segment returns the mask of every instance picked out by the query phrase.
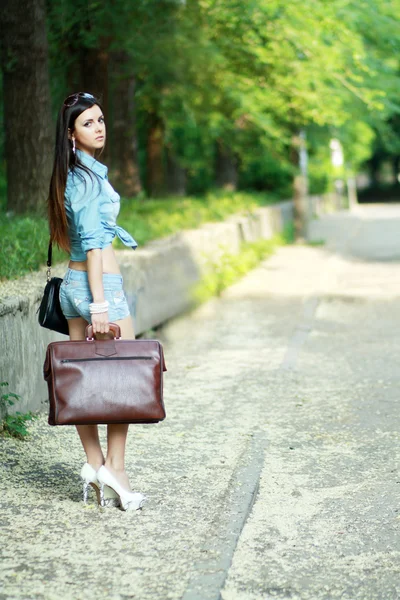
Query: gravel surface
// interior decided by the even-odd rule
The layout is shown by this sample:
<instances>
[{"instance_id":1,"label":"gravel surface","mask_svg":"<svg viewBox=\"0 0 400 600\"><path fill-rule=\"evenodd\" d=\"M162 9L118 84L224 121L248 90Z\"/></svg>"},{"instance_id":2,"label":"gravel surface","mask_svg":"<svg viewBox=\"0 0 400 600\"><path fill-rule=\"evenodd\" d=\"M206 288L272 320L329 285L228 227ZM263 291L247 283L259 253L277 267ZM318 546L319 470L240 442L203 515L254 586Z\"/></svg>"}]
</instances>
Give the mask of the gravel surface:
<instances>
[{"instance_id":1,"label":"gravel surface","mask_svg":"<svg viewBox=\"0 0 400 600\"><path fill-rule=\"evenodd\" d=\"M400 596L399 479L398 471L400 418L397 403L400 381L396 367L399 347L397 328L400 300L398 269L400 213L399 207L367 207L356 214L325 217L313 223L312 238L328 240L325 247L296 246L283 248L220 298L165 326L159 336L164 345L168 371L165 378L166 421L157 425L131 426L127 454L128 470L134 487L150 498L142 512L130 513L96 507L94 496L88 506L82 504L79 471L84 459L74 427L50 428L44 415L32 425L29 442L0 439L0 514L1 542L0 599L112 599L256 600L269 598L309 600L332 599L394 600Z\"/></svg>"}]
</instances>

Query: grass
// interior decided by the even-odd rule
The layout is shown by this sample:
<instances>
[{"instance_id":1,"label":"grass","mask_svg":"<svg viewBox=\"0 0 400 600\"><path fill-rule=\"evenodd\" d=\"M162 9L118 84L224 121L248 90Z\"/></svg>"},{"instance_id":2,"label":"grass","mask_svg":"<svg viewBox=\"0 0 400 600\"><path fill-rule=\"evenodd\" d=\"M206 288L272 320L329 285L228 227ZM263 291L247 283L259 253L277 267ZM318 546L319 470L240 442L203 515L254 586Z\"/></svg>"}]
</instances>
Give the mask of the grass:
<instances>
[{"instance_id":1,"label":"grass","mask_svg":"<svg viewBox=\"0 0 400 600\"><path fill-rule=\"evenodd\" d=\"M326 243L326 241L322 239L317 239L319 240L311 240L307 242L307 245L313 247L317 247L324 246Z\"/></svg>"},{"instance_id":2,"label":"grass","mask_svg":"<svg viewBox=\"0 0 400 600\"><path fill-rule=\"evenodd\" d=\"M0 412L3 416L0 422L0 434L4 437L11 437L22 440L26 439L29 434L27 424L37 418L37 416L30 412L24 413L17 412L10 415L8 412L9 408L21 399L18 394L11 392L4 392L0 394ZM0 382L0 388L8 387L8 382Z\"/></svg>"},{"instance_id":3,"label":"grass","mask_svg":"<svg viewBox=\"0 0 400 600\"><path fill-rule=\"evenodd\" d=\"M14 279L32 271L38 270L47 260L47 249L49 238L47 221L43 218L37 217L14 217L8 218L2 215L0 218L0 280L9 279ZM58 262L65 258L65 254L55 249L53 261Z\"/></svg>"},{"instance_id":4,"label":"grass","mask_svg":"<svg viewBox=\"0 0 400 600\"><path fill-rule=\"evenodd\" d=\"M221 254L214 260L207 261L207 271L199 284L194 287L193 294L195 302L199 304L208 300L212 297L221 295L222 291L240 279L248 272L253 269L263 260L273 254L277 247L294 242L294 229L292 223L284 228L284 230L281 234L277 234L269 240L261 239L251 243L243 243L239 255L230 254L221 247Z\"/></svg>"},{"instance_id":5,"label":"grass","mask_svg":"<svg viewBox=\"0 0 400 600\"><path fill-rule=\"evenodd\" d=\"M208 221L221 221L230 215L241 212L253 212L257 207L277 203L280 199L270 194L237 192L233 193L221 192L212 192L203 197L189 197L152 200L146 199L136 199L122 200L118 224L130 232L140 245L155 239L164 237L184 229L195 228ZM39 269L46 262L48 241L48 226L45 218L34 216L9 216L2 214L0 218L0 280L13 279ZM57 263L67 258L66 254L54 247L53 252L53 262ZM118 239L115 243L116 248L125 248Z\"/></svg>"}]
</instances>

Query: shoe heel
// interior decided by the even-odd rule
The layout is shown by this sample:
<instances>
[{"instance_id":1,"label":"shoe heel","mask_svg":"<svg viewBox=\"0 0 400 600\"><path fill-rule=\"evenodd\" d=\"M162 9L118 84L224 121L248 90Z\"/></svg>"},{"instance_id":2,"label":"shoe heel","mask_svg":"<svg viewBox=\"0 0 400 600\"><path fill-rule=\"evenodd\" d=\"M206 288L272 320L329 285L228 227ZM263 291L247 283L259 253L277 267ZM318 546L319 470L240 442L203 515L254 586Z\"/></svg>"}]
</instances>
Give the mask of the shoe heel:
<instances>
[{"instance_id":1,"label":"shoe heel","mask_svg":"<svg viewBox=\"0 0 400 600\"><path fill-rule=\"evenodd\" d=\"M98 481L95 469L89 464L85 463L81 470L81 476L83 488L83 500L84 504L87 504L90 486L94 490L98 503L101 507L108 506L119 506L119 499L118 495L105 485L101 486L100 482Z\"/></svg>"},{"instance_id":2,"label":"shoe heel","mask_svg":"<svg viewBox=\"0 0 400 600\"><path fill-rule=\"evenodd\" d=\"M102 483L100 483L99 496L98 501L100 506L103 507L105 506L104 495L104 484Z\"/></svg>"},{"instance_id":3,"label":"shoe heel","mask_svg":"<svg viewBox=\"0 0 400 600\"><path fill-rule=\"evenodd\" d=\"M83 503L86 504L87 504L89 488L91 484L85 481L83 483Z\"/></svg>"}]
</instances>

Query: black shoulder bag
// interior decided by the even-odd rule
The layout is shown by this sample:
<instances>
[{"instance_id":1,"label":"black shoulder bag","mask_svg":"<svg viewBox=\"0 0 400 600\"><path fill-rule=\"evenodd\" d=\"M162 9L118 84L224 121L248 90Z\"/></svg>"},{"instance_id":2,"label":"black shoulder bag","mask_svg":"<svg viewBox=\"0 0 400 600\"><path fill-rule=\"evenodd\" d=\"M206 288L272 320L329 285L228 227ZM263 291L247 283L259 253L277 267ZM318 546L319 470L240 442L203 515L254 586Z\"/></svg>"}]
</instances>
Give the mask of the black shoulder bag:
<instances>
[{"instance_id":1,"label":"black shoulder bag","mask_svg":"<svg viewBox=\"0 0 400 600\"><path fill-rule=\"evenodd\" d=\"M48 329L67 335L69 334L68 323L62 311L59 299L59 294L60 286L63 280L58 277L51 277L52 251L52 242L50 241L48 249L47 267L47 283L45 287L43 296L38 310L39 314L38 319L40 325Z\"/></svg>"}]
</instances>

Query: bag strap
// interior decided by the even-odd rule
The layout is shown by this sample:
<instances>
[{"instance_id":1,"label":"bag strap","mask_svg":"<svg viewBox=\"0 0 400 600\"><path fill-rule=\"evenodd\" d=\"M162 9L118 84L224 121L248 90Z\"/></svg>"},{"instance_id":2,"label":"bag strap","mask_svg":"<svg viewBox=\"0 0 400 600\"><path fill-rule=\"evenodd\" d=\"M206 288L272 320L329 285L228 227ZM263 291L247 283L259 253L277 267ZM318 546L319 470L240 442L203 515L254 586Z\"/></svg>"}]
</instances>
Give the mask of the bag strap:
<instances>
[{"instance_id":1,"label":"bag strap","mask_svg":"<svg viewBox=\"0 0 400 600\"><path fill-rule=\"evenodd\" d=\"M50 237L50 239L48 248L47 263L47 281L49 282L51 278L51 274L52 256L52 242Z\"/></svg>"}]
</instances>

